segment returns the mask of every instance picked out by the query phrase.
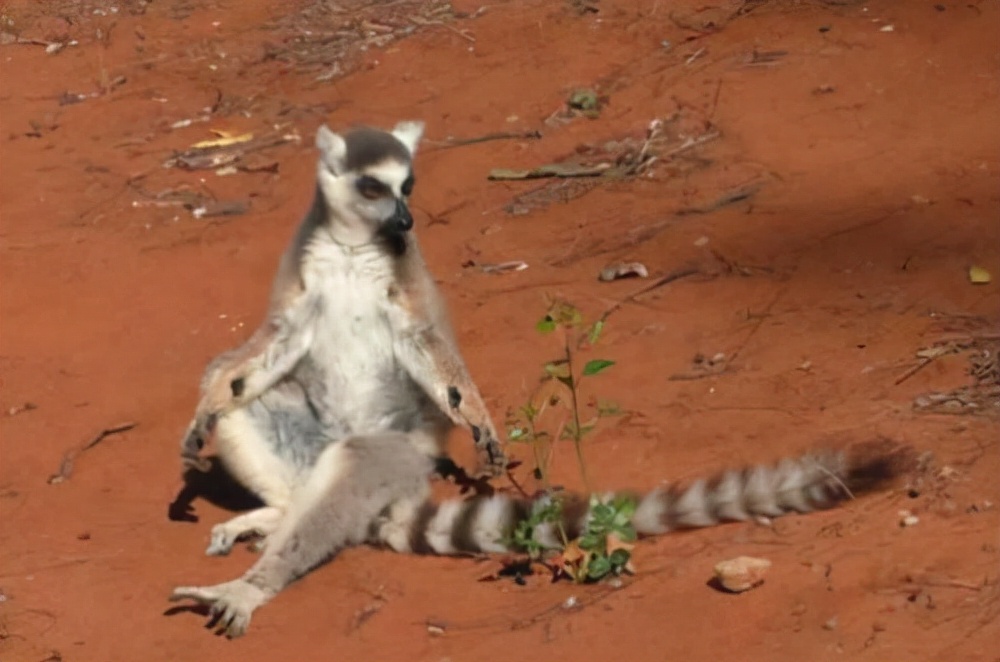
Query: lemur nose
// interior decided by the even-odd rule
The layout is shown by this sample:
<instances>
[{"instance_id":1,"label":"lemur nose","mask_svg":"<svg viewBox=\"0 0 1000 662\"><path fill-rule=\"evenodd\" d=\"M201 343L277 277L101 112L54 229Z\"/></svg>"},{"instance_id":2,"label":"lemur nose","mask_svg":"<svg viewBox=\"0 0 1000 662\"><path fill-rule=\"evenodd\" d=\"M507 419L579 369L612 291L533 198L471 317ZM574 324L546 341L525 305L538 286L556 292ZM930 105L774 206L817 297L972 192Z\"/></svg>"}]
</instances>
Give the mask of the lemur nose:
<instances>
[{"instance_id":1,"label":"lemur nose","mask_svg":"<svg viewBox=\"0 0 1000 662\"><path fill-rule=\"evenodd\" d=\"M413 226L413 219L405 203L402 199L396 198L396 208L392 220L401 231L409 231Z\"/></svg>"}]
</instances>

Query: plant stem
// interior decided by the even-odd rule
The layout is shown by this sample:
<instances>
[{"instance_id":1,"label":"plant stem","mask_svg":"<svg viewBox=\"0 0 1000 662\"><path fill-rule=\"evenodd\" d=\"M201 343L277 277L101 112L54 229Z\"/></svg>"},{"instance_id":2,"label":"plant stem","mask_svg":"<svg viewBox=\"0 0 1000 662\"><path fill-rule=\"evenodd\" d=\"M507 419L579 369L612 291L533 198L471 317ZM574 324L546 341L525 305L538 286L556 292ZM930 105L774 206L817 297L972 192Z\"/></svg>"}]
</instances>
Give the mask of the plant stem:
<instances>
[{"instance_id":1,"label":"plant stem","mask_svg":"<svg viewBox=\"0 0 1000 662\"><path fill-rule=\"evenodd\" d=\"M582 479L587 493L592 493L582 449L582 432L579 412L578 393L577 395L578 380L574 372L573 353L570 348L569 329L564 332L564 346L565 356L570 377L570 386L573 421L574 419L573 441Z\"/></svg>"}]
</instances>

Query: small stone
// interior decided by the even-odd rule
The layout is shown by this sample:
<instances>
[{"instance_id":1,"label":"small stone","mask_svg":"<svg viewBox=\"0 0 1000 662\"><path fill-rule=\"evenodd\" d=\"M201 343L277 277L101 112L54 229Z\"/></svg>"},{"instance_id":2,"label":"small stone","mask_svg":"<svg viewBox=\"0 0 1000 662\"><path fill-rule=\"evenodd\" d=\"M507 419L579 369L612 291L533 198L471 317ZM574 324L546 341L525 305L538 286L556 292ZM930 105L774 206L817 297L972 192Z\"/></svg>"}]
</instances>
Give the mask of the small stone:
<instances>
[{"instance_id":1,"label":"small stone","mask_svg":"<svg viewBox=\"0 0 1000 662\"><path fill-rule=\"evenodd\" d=\"M575 608L579 606L579 601L575 596L571 596L566 599L562 605L562 608L567 610Z\"/></svg>"},{"instance_id":2,"label":"small stone","mask_svg":"<svg viewBox=\"0 0 1000 662\"><path fill-rule=\"evenodd\" d=\"M824 622L822 627L826 630L831 631L835 630L838 626L838 617L834 616Z\"/></svg>"},{"instance_id":3,"label":"small stone","mask_svg":"<svg viewBox=\"0 0 1000 662\"><path fill-rule=\"evenodd\" d=\"M747 591L760 585L764 582L765 575L772 565L770 560L758 558L742 556L720 562L714 568L715 577L724 589L736 593Z\"/></svg>"},{"instance_id":4,"label":"small stone","mask_svg":"<svg viewBox=\"0 0 1000 662\"><path fill-rule=\"evenodd\" d=\"M906 527L910 527L915 525L919 522L919 518L908 510L900 510L898 514L900 518L900 526L905 528Z\"/></svg>"},{"instance_id":5,"label":"small stone","mask_svg":"<svg viewBox=\"0 0 1000 662\"><path fill-rule=\"evenodd\" d=\"M890 24L881 27L879 31L882 32L894 32L894 25Z\"/></svg>"},{"instance_id":6,"label":"small stone","mask_svg":"<svg viewBox=\"0 0 1000 662\"><path fill-rule=\"evenodd\" d=\"M600 272L599 277L600 281L608 282L620 279L634 277L643 278L647 278L649 274L647 268L642 263L636 262L619 262L608 266Z\"/></svg>"}]
</instances>

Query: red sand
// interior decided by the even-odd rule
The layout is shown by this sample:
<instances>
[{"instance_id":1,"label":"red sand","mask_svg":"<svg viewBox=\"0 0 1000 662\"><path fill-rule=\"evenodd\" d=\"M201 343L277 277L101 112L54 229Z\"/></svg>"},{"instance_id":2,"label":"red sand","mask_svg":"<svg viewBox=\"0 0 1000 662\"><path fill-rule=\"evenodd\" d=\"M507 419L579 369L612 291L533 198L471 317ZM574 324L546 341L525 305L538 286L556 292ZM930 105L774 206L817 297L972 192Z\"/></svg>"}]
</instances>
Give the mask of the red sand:
<instances>
[{"instance_id":1,"label":"red sand","mask_svg":"<svg viewBox=\"0 0 1000 662\"><path fill-rule=\"evenodd\" d=\"M995 660L1000 646L1000 497L997 417L915 413L914 397L967 384L968 353L945 355L899 383L920 350L952 331L995 331L1000 309L997 283L973 286L966 275L973 263L1000 277L999 6L994 2L692 2L594 2L582 15L571 2L516 1L485 6L463 0L455 7L469 16L360 53L327 81L316 78L332 68L273 57L297 17L321 31L353 14L304 14L311 2L206 0L123 2L113 15L105 2L11 2L0 6L0 29L28 39L80 42L53 54L30 42L1 46L0 309L0 656L5 662L332 659L357 660ZM277 258L310 200L316 156L310 145L318 123L389 125L407 117L428 121L413 207L425 253L448 298L467 360L498 421L524 401L555 345L532 329L549 295L567 297L593 317L649 281L597 282L599 269L616 260L641 260L655 278L692 264L717 276L678 280L626 304L611 316L600 353L618 364L593 382L591 395L617 401L630 415L608 421L585 446L593 482L600 487L646 487L741 462L766 461L828 441L862 441L881 435L935 455L918 497L899 490L860 499L839 510L780 520L771 528L739 523L638 544L637 573L620 587L476 581L494 566L467 559L414 558L366 548L351 550L297 584L255 615L248 637L233 642L210 635L192 612L165 615L172 586L232 579L254 560L243 548L224 560L203 557L210 527L227 513L199 499L197 525L166 518L179 484L178 440L195 403L197 382L207 359L244 339L260 318ZM649 121L679 114L672 128L719 137L654 165L651 178L602 185L572 199L505 212L512 198L546 182L488 182L493 167L530 167L564 158L578 146L642 136ZM265 132L277 123L303 140L259 153L262 170L228 176L161 168L166 158L218 130ZM727 596L705 586L716 561L743 554L768 557L775 564L763 587ZM222 200L251 199L243 216L196 218L184 207L150 205L150 196L178 187ZM545 124L578 86L593 86L608 99L598 119ZM47 484L67 451L123 420L139 424L79 455L68 481ZM689 371L694 354L730 356L730 371L694 381L668 378ZM530 129L544 137L441 148L443 139ZM410 3L370 12L371 31L404 24ZM555 457L556 480L579 485L569 447ZM526 271L486 275L476 264L524 260ZM469 440L456 435L456 458L470 463ZM170 127L215 105L210 121ZM108 92L61 106L62 94ZM899 527L902 508L920 517L916 527ZM513 445L512 455L529 461L528 448ZM751 197L720 206L735 190Z\"/></svg>"}]
</instances>

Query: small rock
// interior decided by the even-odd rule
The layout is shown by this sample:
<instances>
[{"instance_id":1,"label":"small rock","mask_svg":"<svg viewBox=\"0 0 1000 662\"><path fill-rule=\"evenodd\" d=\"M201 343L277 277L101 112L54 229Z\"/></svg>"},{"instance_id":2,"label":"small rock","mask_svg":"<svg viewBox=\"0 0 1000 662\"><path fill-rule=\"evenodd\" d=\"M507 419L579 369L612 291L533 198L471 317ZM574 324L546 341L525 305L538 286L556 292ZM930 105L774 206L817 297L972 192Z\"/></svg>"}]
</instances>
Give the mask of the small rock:
<instances>
[{"instance_id":1,"label":"small rock","mask_svg":"<svg viewBox=\"0 0 1000 662\"><path fill-rule=\"evenodd\" d=\"M562 605L562 608L567 610L575 608L579 606L579 601L575 596L571 596L566 599Z\"/></svg>"},{"instance_id":2,"label":"small rock","mask_svg":"<svg viewBox=\"0 0 1000 662\"><path fill-rule=\"evenodd\" d=\"M890 24L881 27L879 31L882 32L894 32L894 25Z\"/></svg>"},{"instance_id":3,"label":"small rock","mask_svg":"<svg viewBox=\"0 0 1000 662\"><path fill-rule=\"evenodd\" d=\"M826 630L831 631L835 630L838 626L838 620L837 616L833 616L825 622L824 622L822 627Z\"/></svg>"},{"instance_id":4,"label":"small rock","mask_svg":"<svg viewBox=\"0 0 1000 662\"><path fill-rule=\"evenodd\" d=\"M919 518L908 510L900 510L898 514L900 518L900 526L905 528L913 526L919 523Z\"/></svg>"},{"instance_id":5,"label":"small rock","mask_svg":"<svg viewBox=\"0 0 1000 662\"><path fill-rule=\"evenodd\" d=\"M736 558L720 562L714 568L715 577L726 590L736 593L743 592L756 587L763 583L766 574L772 564L768 559L741 556Z\"/></svg>"},{"instance_id":6,"label":"small rock","mask_svg":"<svg viewBox=\"0 0 1000 662\"><path fill-rule=\"evenodd\" d=\"M649 274L647 268L642 263L636 262L622 262L610 265L602 270L599 275L599 280L606 282L632 277L647 278Z\"/></svg>"}]
</instances>

